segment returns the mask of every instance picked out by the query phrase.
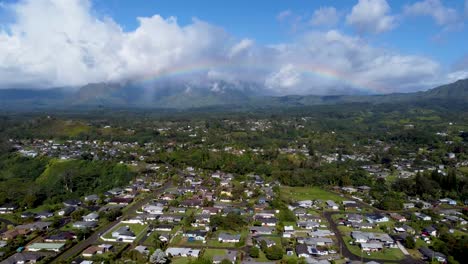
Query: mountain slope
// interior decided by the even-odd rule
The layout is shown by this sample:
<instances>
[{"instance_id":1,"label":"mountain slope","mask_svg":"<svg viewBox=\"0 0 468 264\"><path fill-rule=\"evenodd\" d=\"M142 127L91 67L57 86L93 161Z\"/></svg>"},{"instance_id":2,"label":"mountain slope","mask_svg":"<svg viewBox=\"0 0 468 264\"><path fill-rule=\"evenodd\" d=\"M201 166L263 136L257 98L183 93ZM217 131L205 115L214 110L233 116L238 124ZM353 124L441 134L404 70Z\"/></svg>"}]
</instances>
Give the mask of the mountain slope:
<instances>
[{"instance_id":1,"label":"mountain slope","mask_svg":"<svg viewBox=\"0 0 468 264\"><path fill-rule=\"evenodd\" d=\"M89 84L77 89L57 88L45 90L19 89L0 90L0 109L20 109L24 110L33 109L49 109L60 108L64 109L85 107L90 108L98 107L131 108L157 108L182 109L225 106L250 108L281 107L292 107L354 103L370 103L374 104L393 103L410 103L443 101L447 102L468 103L468 79L465 79L422 92L381 95L342 95L324 96L308 95L304 96L298 95L278 96L266 96L263 88L254 84L244 83L235 84L223 82L214 82L205 86L190 84L169 84L158 87L146 87L133 83L120 84L112 83L105 83Z\"/></svg>"}]
</instances>

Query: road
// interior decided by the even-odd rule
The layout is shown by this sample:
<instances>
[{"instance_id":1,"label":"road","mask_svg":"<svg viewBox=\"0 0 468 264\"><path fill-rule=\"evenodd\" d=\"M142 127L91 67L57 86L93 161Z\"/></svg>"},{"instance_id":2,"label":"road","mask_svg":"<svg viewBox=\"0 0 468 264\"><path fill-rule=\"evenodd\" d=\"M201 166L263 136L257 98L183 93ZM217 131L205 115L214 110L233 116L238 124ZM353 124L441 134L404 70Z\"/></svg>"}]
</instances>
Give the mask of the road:
<instances>
[{"instance_id":1,"label":"road","mask_svg":"<svg viewBox=\"0 0 468 264\"><path fill-rule=\"evenodd\" d=\"M137 210L150 201L155 198L154 194L158 192L159 193L167 189L171 186L171 182L169 181L164 184L164 185L157 189L153 191L153 193L147 197L134 203L127 208L123 216L116 220L110 223L105 226L98 229L88 238L80 242L74 246L57 256L57 258L51 263L57 263L62 260L66 260L76 255L91 245L98 241L100 234L103 234L111 229L121 221L121 220L135 215Z\"/></svg>"},{"instance_id":2,"label":"road","mask_svg":"<svg viewBox=\"0 0 468 264\"><path fill-rule=\"evenodd\" d=\"M338 240L338 244L340 245L340 249L343 256L343 257L356 261L360 261L361 259L365 262L374 261L379 261L379 260L363 257L355 255L348 249L346 244L335 222L332 218L332 215L343 213L341 212L335 212L325 211L327 212L323 212L326 219L330 224L331 231L335 233ZM394 263L415 264L424 263L423 261L414 259L410 256L405 256L405 258L401 260L397 261L393 261L385 260L385 263Z\"/></svg>"}]
</instances>

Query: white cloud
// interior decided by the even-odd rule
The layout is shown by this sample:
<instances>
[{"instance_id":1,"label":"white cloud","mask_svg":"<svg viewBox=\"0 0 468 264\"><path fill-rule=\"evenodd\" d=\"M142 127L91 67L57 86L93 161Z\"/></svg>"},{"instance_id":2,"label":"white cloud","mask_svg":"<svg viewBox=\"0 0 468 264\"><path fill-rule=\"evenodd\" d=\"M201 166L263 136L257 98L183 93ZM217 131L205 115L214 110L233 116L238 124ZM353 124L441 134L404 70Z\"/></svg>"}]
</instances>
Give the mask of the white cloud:
<instances>
[{"instance_id":1,"label":"white cloud","mask_svg":"<svg viewBox=\"0 0 468 264\"><path fill-rule=\"evenodd\" d=\"M316 10L315 10L310 21L311 25L318 26L334 26L339 22L340 16L337 11L336 8L332 7L322 7Z\"/></svg>"},{"instance_id":2,"label":"white cloud","mask_svg":"<svg viewBox=\"0 0 468 264\"><path fill-rule=\"evenodd\" d=\"M394 16L389 15L391 10L386 0L360 0L352 9L351 13L347 15L346 20L347 24L355 28L358 32L363 33L381 33L393 29L396 25L396 20Z\"/></svg>"},{"instance_id":3,"label":"white cloud","mask_svg":"<svg viewBox=\"0 0 468 264\"><path fill-rule=\"evenodd\" d=\"M138 18L139 24L135 30L126 32L110 18L97 18L89 1L69 0L26 0L8 7L17 19L11 25L1 25L8 30L0 31L0 88L19 87L79 86L92 82L109 82L127 80L140 80L155 76L168 76L187 83L208 81L213 89L218 90L212 83L220 81L236 83L250 82L265 86L273 94L326 94L331 90L345 92L349 88L374 90L381 92L405 91L413 89L427 88L427 84L444 76L439 64L428 58L402 54L372 46L359 37L353 37L334 30L307 32L293 42L274 45L261 45L250 39L237 40L221 28L196 19L187 25L180 25L174 17L164 18L158 15ZM192 74L183 76L167 74L180 72L187 68ZM380 25L374 32L384 30ZM384 9L383 14L387 17L388 9Z\"/></svg>"},{"instance_id":4,"label":"white cloud","mask_svg":"<svg viewBox=\"0 0 468 264\"><path fill-rule=\"evenodd\" d=\"M292 15L292 11L290 10L284 10L282 11L278 14L276 18L278 21L282 21L291 16Z\"/></svg>"},{"instance_id":5,"label":"white cloud","mask_svg":"<svg viewBox=\"0 0 468 264\"><path fill-rule=\"evenodd\" d=\"M233 57L242 53L249 50L254 44L254 41L250 39L243 39L238 43L234 45L231 49L229 53L229 57Z\"/></svg>"},{"instance_id":6,"label":"white cloud","mask_svg":"<svg viewBox=\"0 0 468 264\"><path fill-rule=\"evenodd\" d=\"M460 15L458 11L452 8L444 6L444 4L439 0L424 0L404 7L404 14L411 16L429 16L433 18L438 25L443 26L459 26L460 23L462 23Z\"/></svg>"},{"instance_id":7,"label":"white cloud","mask_svg":"<svg viewBox=\"0 0 468 264\"><path fill-rule=\"evenodd\" d=\"M301 81L301 73L295 69L294 65L290 64L285 64L287 65L282 66L279 70L274 72L265 80L265 84L268 88L286 90L286 92L298 85Z\"/></svg>"}]
</instances>

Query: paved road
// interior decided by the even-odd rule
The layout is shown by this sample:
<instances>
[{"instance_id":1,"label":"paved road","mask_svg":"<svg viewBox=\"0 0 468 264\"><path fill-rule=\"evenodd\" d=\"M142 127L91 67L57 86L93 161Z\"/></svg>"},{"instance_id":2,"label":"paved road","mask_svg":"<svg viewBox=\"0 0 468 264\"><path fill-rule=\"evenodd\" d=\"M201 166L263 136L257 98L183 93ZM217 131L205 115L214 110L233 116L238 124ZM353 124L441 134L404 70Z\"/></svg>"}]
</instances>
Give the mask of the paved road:
<instances>
[{"instance_id":1,"label":"paved road","mask_svg":"<svg viewBox=\"0 0 468 264\"><path fill-rule=\"evenodd\" d=\"M155 198L154 193L158 192L158 193L163 191L167 189L171 186L171 182L169 181L161 187L155 190L152 194L145 198L136 202L128 207L125 212L123 216L115 221L110 223L107 225L96 230L90 237L85 240L81 241L77 244L61 254L51 263L57 263L61 260L66 260L76 255L91 245L98 241L100 234L103 234L111 229L120 222L123 218L127 218L135 215L137 210L150 201Z\"/></svg>"}]
</instances>

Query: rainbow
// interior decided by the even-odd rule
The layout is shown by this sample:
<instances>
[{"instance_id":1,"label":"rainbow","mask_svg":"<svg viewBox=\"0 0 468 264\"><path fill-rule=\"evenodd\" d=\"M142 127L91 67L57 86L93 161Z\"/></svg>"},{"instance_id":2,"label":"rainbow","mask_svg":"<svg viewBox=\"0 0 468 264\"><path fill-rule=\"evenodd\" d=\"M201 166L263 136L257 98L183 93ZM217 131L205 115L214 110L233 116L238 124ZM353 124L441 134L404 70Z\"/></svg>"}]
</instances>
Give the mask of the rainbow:
<instances>
[{"instance_id":1,"label":"rainbow","mask_svg":"<svg viewBox=\"0 0 468 264\"><path fill-rule=\"evenodd\" d=\"M174 78L208 71L217 69L228 70L235 70L257 72L267 72L272 69L270 66L262 64L254 64L250 63L246 64L232 63L209 61L202 61L191 64L186 64L168 69L147 74L143 78L143 82L149 83L168 78ZM385 93L386 88L374 82L364 82L356 80L352 75L318 65L310 64L297 64L293 64L295 70L297 70L302 74L309 75L325 79L334 80L349 85L354 88L371 93Z\"/></svg>"}]
</instances>

